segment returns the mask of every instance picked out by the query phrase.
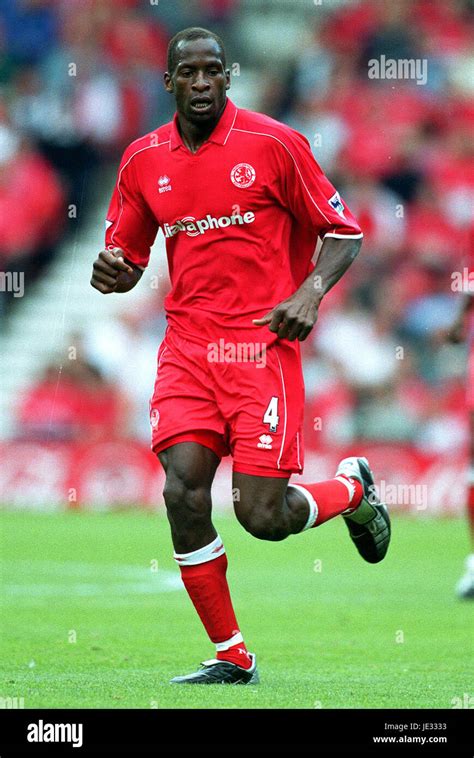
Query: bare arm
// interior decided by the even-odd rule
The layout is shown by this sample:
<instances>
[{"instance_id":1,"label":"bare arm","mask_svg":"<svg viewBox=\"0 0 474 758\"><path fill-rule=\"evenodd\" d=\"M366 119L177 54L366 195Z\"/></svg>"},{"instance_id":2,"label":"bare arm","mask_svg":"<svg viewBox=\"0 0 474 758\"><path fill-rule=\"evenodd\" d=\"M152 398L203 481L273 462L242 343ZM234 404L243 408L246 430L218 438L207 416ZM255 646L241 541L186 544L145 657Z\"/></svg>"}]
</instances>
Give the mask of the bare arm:
<instances>
[{"instance_id":1,"label":"bare arm","mask_svg":"<svg viewBox=\"0 0 474 758\"><path fill-rule=\"evenodd\" d=\"M93 265L93 271L90 284L103 294L109 294L114 292L123 293L130 291L139 281L143 272L140 268L125 260L124 253L119 247L112 250L105 250L101 251Z\"/></svg>"},{"instance_id":2,"label":"bare arm","mask_svg":"<svg viewBox=\"0 0 474 758\"><path fill-rule=\"evenodd\" d=\"M345 272L358 254L362 243L362 239L345 239L325 237L316 266L316 267L295 293L290 297L278 305L262 318L254 320L254 324L259 326L269 324L270 331L277 333L279 338L286 338L291 341L297 340L304 341L310 333L317 320L319 305L324 295L332 288Z\"/></svg>"}]
</instances>

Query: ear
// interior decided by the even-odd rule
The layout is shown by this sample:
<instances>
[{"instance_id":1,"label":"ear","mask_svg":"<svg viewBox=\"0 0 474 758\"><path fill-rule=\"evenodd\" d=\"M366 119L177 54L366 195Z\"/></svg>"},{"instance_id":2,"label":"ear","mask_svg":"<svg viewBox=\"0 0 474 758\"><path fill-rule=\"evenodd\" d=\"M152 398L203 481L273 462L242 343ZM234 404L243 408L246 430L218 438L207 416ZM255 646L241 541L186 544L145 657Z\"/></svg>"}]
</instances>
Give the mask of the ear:
<instances>
[{"instance_id":1,"label":"ear","mask_svg":"<svg viewBox=\"0 0 474 758\"><path fill-rule=\"evenodd\" d=\"M230 89L231 85L231 80L230 71L228 68L225 72L226 84L225 89L228 90Z\"/></svg>"},{"instance_id":2,"label":"ear","mask_svg":"<svg viewBox=\"0 0 474 758\"><path fill-rule=\"evenodd\" d=\"M165 72L164 75L164 82L165 88L168 93L173 93L174 91L174 87L171 75L170 76L169 72Z\"/></svg>"}]
</instances>

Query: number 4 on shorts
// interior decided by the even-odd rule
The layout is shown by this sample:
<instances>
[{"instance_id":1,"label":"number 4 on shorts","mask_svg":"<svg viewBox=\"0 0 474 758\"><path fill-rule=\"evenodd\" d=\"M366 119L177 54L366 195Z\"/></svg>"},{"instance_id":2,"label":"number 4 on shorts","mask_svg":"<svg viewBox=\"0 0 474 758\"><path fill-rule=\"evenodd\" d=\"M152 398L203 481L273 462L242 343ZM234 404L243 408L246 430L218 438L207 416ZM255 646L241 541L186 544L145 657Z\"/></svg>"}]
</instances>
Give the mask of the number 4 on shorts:
<instances>
[{"instance_id":1,"label":"number 4 on shorts","mask_svg":"<svg viewBox=\"0 0 474 758\"><path fill-rule=\"evenodd\" d=\"M274 395L271 399L263 417L263 423L269 424L269 432L276 432L279 421L278 410L278 397Z\"/></svg>"}]
</instances>

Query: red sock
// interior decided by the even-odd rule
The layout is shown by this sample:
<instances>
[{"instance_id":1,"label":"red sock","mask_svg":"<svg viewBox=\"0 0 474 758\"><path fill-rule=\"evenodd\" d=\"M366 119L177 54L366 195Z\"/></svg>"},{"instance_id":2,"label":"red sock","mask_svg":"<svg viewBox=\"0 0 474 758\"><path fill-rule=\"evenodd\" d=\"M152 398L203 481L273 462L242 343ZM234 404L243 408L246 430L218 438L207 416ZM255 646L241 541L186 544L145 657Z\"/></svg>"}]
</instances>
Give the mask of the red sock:
<instances>
[{"instance_id":1,"label":"red sock","mask_svg":"<svg viewBox=\"0 0 474 758\"><path fill-rule=\"evenodd\" d=\"M301 488L307 491L312 498L316 506L316 518L311 526L318 526L336 516L349 509L354 509L359 505L363 495L363 489L362 485L358 480L340 475L338 478L312 484L306 484L296 485L296 488Z\"/></svg>"},{"instance_id":2,"label":"red sock","mask_svg":"<svg viewBox=\"0 0 474 758\"><path fill-rule=\"evenodd\" d=\"M239 629L233 608L226 576L227 559L222 542L218 536L211 544L190 553L173 555L180 566L182 580L211 641L216 644L216 658L234 663L244 668L250 668L252 663Z\"/></svg>"}]
</instances>

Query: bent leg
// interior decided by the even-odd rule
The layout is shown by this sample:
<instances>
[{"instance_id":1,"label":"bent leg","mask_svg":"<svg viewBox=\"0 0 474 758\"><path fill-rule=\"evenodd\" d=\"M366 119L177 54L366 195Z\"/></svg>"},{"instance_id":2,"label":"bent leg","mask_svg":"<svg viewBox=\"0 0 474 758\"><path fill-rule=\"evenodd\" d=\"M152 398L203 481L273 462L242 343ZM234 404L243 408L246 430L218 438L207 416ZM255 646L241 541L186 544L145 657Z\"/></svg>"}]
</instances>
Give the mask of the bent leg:
<instances>
[{"instance_id":1,"label":"bent leg","mask_svg":"<svg viewBox=\"0 0 474 758\"><path fill-rule=\"evenodd\" d=\"M234 471L233 477L234 499L234 508L239 522L254 536L260 539L275 541L283 540L291 534L298 533L312 527L317 526L357 505L363 496L361 483L341 477L313 484L289 485L287 478L253 476Z\"/></svg>"},{"instance_id":2,"label":"bent leg","mask_svg":"<svg viewBox=\"0 0 474 758\"><path fill-rule=\"evenodd\" d=\"M307 499L293 487L288 487L288 479L284 478L253 476L237 472L233 472L234 507L237 518L244 528L257 538L272 541L280 541L292 534L302 531L308 521L309 515L309 507Z\"/></svg>"}]
</instances>

